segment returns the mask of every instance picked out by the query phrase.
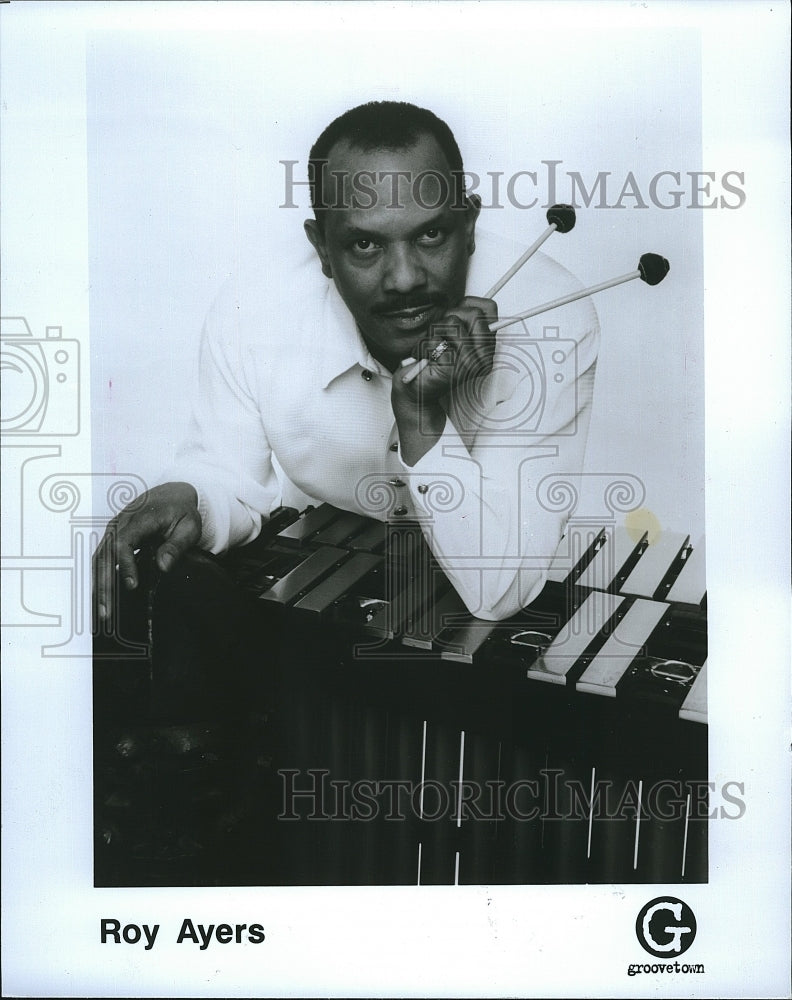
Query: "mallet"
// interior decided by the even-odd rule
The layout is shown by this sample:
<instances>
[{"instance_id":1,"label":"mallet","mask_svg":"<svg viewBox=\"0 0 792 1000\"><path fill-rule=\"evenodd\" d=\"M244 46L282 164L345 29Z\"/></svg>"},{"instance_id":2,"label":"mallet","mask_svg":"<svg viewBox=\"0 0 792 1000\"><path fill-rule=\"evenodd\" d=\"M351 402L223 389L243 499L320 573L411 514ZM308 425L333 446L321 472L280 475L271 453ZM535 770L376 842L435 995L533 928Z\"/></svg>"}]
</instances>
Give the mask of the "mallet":
<instances>
[{"instance_id":1,"label":"mallet","mask_svg":"<svg viewBox=\"0 0 792 1000\"><path fill-rule=\"evenodd\" d=\"M576 221L575 210L571 205L558 204L553 206L545 213L549 224L547 228L540 236L509 269L485 294L484 298L492 298L517 272L534 254L549 237L554 232L567 233L573 229Z\"/></svg>"},{"instance_id":2,"label":"mallet","mask_svg":"<svg viewBox=\"0 0 792 1000\"><path fill-rule=\"evenodd\" d=\"M615 286L638 278L650 285L657 285L664 279L670 268L669 262L659 254L647 253L640 257L638 268L634 271L562 297L532 308L512 317L508 317L497 321L490 326L491 332L495 332L519 321L530 318L545 312Z\"/></svg>"}]
</instances>

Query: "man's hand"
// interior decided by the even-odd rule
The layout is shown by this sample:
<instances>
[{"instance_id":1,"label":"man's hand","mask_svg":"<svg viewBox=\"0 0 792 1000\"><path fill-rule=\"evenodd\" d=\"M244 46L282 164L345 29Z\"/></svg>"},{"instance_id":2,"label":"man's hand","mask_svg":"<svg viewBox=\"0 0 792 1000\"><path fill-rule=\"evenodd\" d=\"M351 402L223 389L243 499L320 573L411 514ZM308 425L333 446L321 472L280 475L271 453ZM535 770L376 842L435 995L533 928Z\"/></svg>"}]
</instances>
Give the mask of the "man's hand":
<instances>
[{"instance_id":1,"label":"man's hand","mask_svg":"<svg viewBox=\"0 0 792 1000\"><path fill-rule=\"evenodd\" d=\"M466 297L440 321L432 326L430 336L421 343L419 364L422 368L416 376L406 382L415 366L400 369L394 373L391 400L399 432L402 457L411 466L436 443L445 426L445 414L440 401L450 392L473 392L472 383L488 374L492 368L497 337L488 328L498 317L495 301L473 297ZM420 359L429 359L432 353L444 341L450 346L435 359L422 364Z\"/></svg>"},{"instance_id":2,"label":"man's hand","mask_svg":"<svg viewBox=\"0 0 792 1000\"><path fill-rule=\"evenodd\" d=\"M112 612L113 589L115 585L116 571L128 589L134 589L138 583L138 573L134 553L144 542L161 541L155 556L158 568L166 573L187 549L195 545L201 537L202 524L197 505L197 492L189 483L164 483L148 491L138 498L111 521L93 557L93 581L99 619L108 619Z\"/></svg>"}]
</instances>

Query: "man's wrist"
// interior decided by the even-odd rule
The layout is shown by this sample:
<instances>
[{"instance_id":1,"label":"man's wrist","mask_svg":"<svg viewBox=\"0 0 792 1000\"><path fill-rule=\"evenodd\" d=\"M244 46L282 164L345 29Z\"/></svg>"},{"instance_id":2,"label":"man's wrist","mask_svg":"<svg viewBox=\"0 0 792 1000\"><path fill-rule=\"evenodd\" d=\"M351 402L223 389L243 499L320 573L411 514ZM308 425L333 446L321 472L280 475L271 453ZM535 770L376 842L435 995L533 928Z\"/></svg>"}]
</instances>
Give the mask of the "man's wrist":
<instances>
[{"instance_id":1,"label":"man's wrist","mask_svg":"<svg viewBox=\"0 0 792 1000\"><path fill-rule=\"evenodd\" d=\"M446 416L445 411L438 405L434 404L395 414L400 443L401 456L406 464L412 466L436 444L445 430Z\"/></svg>"}]
</instances>

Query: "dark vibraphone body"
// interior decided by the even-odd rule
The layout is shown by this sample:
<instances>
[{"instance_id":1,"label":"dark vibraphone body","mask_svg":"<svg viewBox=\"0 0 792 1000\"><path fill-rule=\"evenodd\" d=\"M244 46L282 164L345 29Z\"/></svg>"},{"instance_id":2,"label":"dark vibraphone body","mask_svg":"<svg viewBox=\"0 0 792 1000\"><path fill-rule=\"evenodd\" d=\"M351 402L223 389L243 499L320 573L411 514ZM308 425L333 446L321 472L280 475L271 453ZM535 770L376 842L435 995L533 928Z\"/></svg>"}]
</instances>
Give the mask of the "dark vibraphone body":
<instances>
[{"instance_id":1,"label":"dark vibraphone body","mask_svg":"<svg viewBox=\"0 0 792 1000\"><path fill-rule=\"evenodd\" d=\"M707 880L706 603L703 548L682 535L664 534L655 539L620 528L570 524L539 598L508 621L493 623L471 617L430 555L418 523L386 524L324 506L302 513L280 509L261 540L228 556L227 566L253 598L282 615L279 772L281 781L282 882L302 884L456 884L651 882L699 882Z\"/></svg>"}]
</instances>

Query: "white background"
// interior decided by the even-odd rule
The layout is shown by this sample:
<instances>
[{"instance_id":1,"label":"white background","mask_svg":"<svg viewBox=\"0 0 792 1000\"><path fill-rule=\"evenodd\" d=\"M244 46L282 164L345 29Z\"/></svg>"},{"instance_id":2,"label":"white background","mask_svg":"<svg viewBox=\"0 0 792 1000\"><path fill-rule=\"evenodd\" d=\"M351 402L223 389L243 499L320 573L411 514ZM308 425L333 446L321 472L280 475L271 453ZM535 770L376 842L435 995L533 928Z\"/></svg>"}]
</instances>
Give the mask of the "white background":
<instances>
[{"instance_id":1,"label":"white background","mask_svg":"<svg viewBox=\"0 0 792 1000\"><path fill-rule=\"evenodd\" d=\"M786 65L788 10L761 4L365 5L76 5L61 3L2 8L3 315L26 315L36 336L53 323L82 344L85 386L90 358L92 421L83 395L83 432L76 440L45 439L62 449L45 471L90 471L92 422L94 471L156 476L184 418L183 382L202 317L218 282L253 239L278 239L304 215L276 208L282 184L278 159L299 159L329 118L370 95L414 98L449 119L472 171L539 169L541 159L558 159L588 180L600 169L647 178L659 170L745 171L746 206L705 212L706 460L712 781L744 781L747 810L742 820L712 822L711 884L682 890L699 923L691 960L706 964L704 977L626 977L627 964L645 959L634 937L635 915L658 887L548 887L436 890L93 890L91 882L90 660L43 656L40 647L69 635L68 573L42 571L25 585L27 608L64 616L61 628L9 628L3 633L4 993L11 995L609 995L774 996L789 992L788 571L788 193ZM702 526L700 408L701 325L698 211L581 211L575 232L552 238L549 250L588 283L630 270L643 250L663 251L674 268L663 286L617 289L597 299L605 335L589 461L646 479L648 504L663 524L695 531ZM263 922L268 940L261 946L175 947L175 932L184 916L205 922ZM101 916L163 924L154 951L97 943ZM24 493L26 553L51 555L52 517ZM698 151L698 69L687 29L702 27L703 151ZM4 489L4 542L18 534L18 477ZM504 212L505 226L524 227L527 242L544 226L541 212ZM259 55L261 31L276 35Z\"/></svg>"},{"instance_id":2,"label":"white background","mask_svg":"<svg viewBox=\"0 0 792 1000\"><path fill-rule=\"evenodd\" d=\"M152 482L167 466L186 419L188 383L204 314L225 275L253 252L282 256L285 246L307 246L301 224L309 213L305 186L287 198L301 207L288 209L283 160L298 161L293 176L304 183L308 150L325 125L348 107L376 98L407 99L430 107L451 123L469 169L484 179L481 190L485 206L494 202L488 171L502 171L498 208L484 209L479 225L529 244L545 229L548 200L570 201L575 195L567 173L577 171L590 191L599 172L609 172L607 205L615 205L631 170L645 205L627 195L616 208L580 208L574 233L549 240L545 248L589 285L635 270L641 252L661 251L673 267L660 287L635 283L597 298L604 338L586 468L592 472L638 476L646 488L646 503L662 525L699 536L704 532L702 210L688 207L695 202L738 201L721 187L721 174L737 165L721 164L709 195L694 194L686 172L714 168L702 166L699 35L689 27L641 33L616 23L606 30L568 26L557 40L527 9L494 8L488 18L488 51L470 23L476 8L424 8L395 17L351 7L330 16L312 7L298 22L269 11L257 18L263 30L249 32L97 32L88 39L89 229L94 469L133 471ZM657 189L664 204L672 205L671 189L682 189L681 208L663 210L650 201L650 182L661 170L681 173L682 184L665 177ZM534 171L538 184L524 177L514 188L517 201L538 204L531 211L508 204L507 180L520 171ZM528 286L522 309L548 300L526 270L517 280ZM549 193L545 160L560 160L555 198ZM497 30L502 19L515 21L515 32Z\"/></svg>"}]
</instances>

